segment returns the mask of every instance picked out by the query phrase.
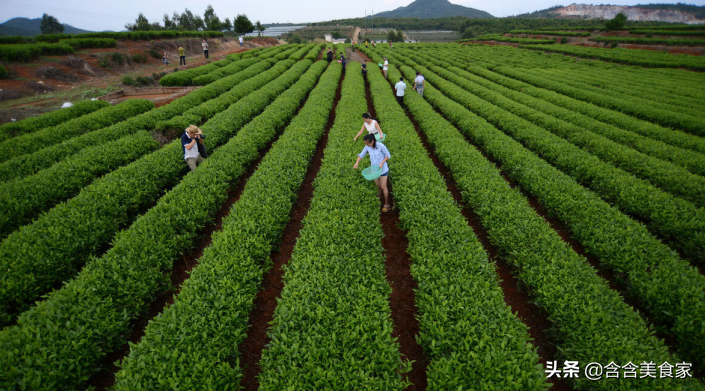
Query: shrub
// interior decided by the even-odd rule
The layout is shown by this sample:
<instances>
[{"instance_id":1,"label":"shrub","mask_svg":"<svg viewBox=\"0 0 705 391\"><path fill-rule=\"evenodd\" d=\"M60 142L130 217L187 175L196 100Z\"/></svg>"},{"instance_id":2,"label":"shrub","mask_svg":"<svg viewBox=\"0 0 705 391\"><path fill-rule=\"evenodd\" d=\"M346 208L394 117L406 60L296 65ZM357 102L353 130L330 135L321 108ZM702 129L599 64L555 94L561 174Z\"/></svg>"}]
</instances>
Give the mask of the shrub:
<instances>
[{"instance_id":1,"label":"shrub","mask_svg":"<svg viewBox=\"0 0 705 391\"><path fill-rule=\"evenodd\" d=\"M121 81L123 85L132 86L137 86L138 84L132 77L125 75L122 79Z\"/></svg>"},{"instance_id":2,"label":"shrub","mask_svg":"<svg viewBox=\"0 0 705 391\"><path fill-rule=\"evenodd\" d=\"M115 66L120 66L131 63L132 59L130 55L118 52L111 53L103 53L99 55L99 62L102 67L110 69Z\"/></svg>"},{"instance_id":3,"label":"shrub","mask_svg":"<svg viewBox=\"0 0 705 391\"><path fill-rule=\"evenodd\" d=\"M5 78L7 76L7 72L6 68L2 65L0 63L0 79Z\"/></svg>"},{"instance_id":4,"label":"shrub","mask_svg":"<svg viewBox=\"0 0 705 391\"><path fill-rule=\"evenodd\" d=\"M149 85L154 83L154 80L150 77L138 76L135 81L141 85Z\"/></svg>"},{"instance_id":5,"label":"shrub","mask_svg":"<svg viewBox=\"0 0 705 391\"><path fill-rule=\"evenodd\" d=\"M136 54L134 54L131 56L133 61L137 63L145 63L147 62L147 58L146 54L138 53Z\"/></svg>"},{"instance_id":6,"label":"shrub","mask_svg":"<svg viewBox=\"0 0 705 391\"><path fill-rule=\"evenodd\" d=\"M162 54L157 50L154 48L150 48L148 52L150 55L152 57L156 59L160 59L162 58Z\"/></svg>"},{"instance_id":7,"label":"shrub","mask_svg":"<svg viewBox=\"0 0 705 391\"><path fill-rule=\"evenodd\" d=\"M36 70L36 76L42 78L46 78L66 82L76 82L79 80L77 76L64 72L57 68L53 67L41 67Z\"/></svg>"},{"instance_id":8,"label":"shrub","mask_svg":"<svg viewBox=\"0 0 705 391\"><path fill-rule=\"evenodd\" d=\"M70 46L76 50L84 48L112 48L116 47L116 39L100 38L84 38L82 39L63 39L58 41L59 44L65 44Z\"/></svg>"},{"instance_id":9,"label":"shrub","mask_svg":"<svg viewBox=\"0 0 705 391\"><path fill-rule=\"evenodd\" d=\"M288 43L293 44L298 44L303 42L303 40L300 35L296 34L291 34L290 38L288 39Z\"/></svg>"},{"instance_id":10,"label":"shrub","mask_svg":"<svg viewBox=\"0 0 705 391\"><path fill-rule=\"evenodd\" d=\"M566 37L562 37L560 41L561 44L565 44L569 42L568 41Z\"/></svg>"},{"instance_id":11,"label":"shrub","mask_svg":"<svg viewBox=\"0 0 705 391\"><path fill-rule=\"evenodd\" d=\"M0 44L20 44L28 42L30 39L25 37L19 36L0 36Z\"/></svg>"}]
</instances>

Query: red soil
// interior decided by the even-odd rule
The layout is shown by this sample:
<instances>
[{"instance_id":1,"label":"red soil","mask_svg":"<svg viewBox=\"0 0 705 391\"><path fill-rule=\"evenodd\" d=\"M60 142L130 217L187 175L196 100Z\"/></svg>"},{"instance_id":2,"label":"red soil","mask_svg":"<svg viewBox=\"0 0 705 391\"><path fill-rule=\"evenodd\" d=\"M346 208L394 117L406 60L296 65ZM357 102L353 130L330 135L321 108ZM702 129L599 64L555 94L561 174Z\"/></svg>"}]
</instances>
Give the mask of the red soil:
<instances>
[{"instance_id":1,"label":"red soil","mask_svg":"<svg viewBox=\"0 0 705 391\"><path fill-rule=\"evenodd\" d=\"M412 361L412 370L404 375L411 384L405 391L422 391L428 388L426 373L427 363L423 354L423 349L416 340L420 332L420 328L418 320L418 311L415 305L415 291L417 284L410 272L411 258L407 252L408 240L403 231L399 228L400 224L399 213L396 208L380 215L384 234L382 244L386 254L386 276L391 286L390 304L393 327L392 336L397 339L402 359L406 361ZM365 80L366 99L369 113L376 119L376 114L368 82ZM389 180L388 185L390 205L394 206L393 189L393 179ZM364 53L360 53L359 57L371 61ZM379 201L383 205L383 198Z\"/></svg>"},{"instance_id":2,"label":"red soil","mask_svg":"<svg viewBox=\"0 0 705 391\"><path fill-rule=\"evenodd\" d=\"M227 199L216 213L212 222L204 227L199 236L198 245L175 261L171 274L171 288L167 291L160 293L155 300L151 303L148 311L133 322L134 325L128 341L136 345L145 334L145 330L151 320L161 313L167 305L173 304L175 298L179 293L183 282L190 277L190 271L197 266L205 248L211 244L212 235L222 229L222 220L229 215L232 205L238 201L245 185L263 158L276 140L276 138L260 151L260 157L250 165L240 180L229 189ZM129 354L129 345L126 341L120 348L108 354L102 361L102 366L110 369L97 372L89 381L89 385L95 387L97 391L108 390L115 383L115 374L121 369L115 364Z\"/></svg>"},{"instance_id":3,"label":"red soil","mask_svg":"<svg viewBox=\"0 0 705 391\"><path fill-rule=\"evenodd\" d=\"M270 324L273 319L274 312L283 287L283 271L282 266L288 263L291 257L302 226L302 221L308 211L314 190L313 184L322 163L324 149L327 144L328 134L334 123L336 110L341 95L342 81L341 76L336 93L333 106L329 115L326 130L323 136L319 141L303 182L298 192L296 204L290 213L290 220L283 232L284 232L279 250L272 253L270 257L273 263L272 268L265 274L261 289L254 300L252 312L250 312L247 336L238 349L240 353L240 364L243 369L243 377L240 384L246 391L256 391L259 385L257 379L261 369L258 365L261 359L262 352L269 341L267 333Z\"/></svg>"}]
</instances>

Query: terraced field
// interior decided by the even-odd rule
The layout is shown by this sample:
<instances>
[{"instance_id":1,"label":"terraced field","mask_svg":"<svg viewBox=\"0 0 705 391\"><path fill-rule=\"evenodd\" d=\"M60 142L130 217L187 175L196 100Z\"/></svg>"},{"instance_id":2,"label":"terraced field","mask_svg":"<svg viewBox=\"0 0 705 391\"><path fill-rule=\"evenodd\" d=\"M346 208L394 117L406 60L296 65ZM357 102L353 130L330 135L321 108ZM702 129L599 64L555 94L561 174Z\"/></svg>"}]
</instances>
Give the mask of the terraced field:
<instances>
[{"instance_id":1,"label":"terraced field","mask_svg":"<svg viewBox=\"0 0 705 391\"><path fill-rule=\"evenodd\" d=\"M70 109L0 127L2 140L0 248L0 389L7 390L256 390L705 390L705 92L705 75L689 70L638 67L570 57L529 48L448 44L397 44L393 47L359 48L370 65L364 77L359 64L316 61L325 45L309 44L256 49L162 78L162 85L202 87L162 107L136 100L109 107L101 103L82 102ZM363 143L353 141L366 111L378 120L388 139L392 211L383 213L376 187L352 167ZM203 129L209 156L194 172L188 172L178 136L191 123ZM401 106L394 97L393 85L402 78L409 88ZM427 79L423 97L411 89L417 70ZM391 62L386 80L376 65L384 56Z\"/></svg>"}]
</instances>

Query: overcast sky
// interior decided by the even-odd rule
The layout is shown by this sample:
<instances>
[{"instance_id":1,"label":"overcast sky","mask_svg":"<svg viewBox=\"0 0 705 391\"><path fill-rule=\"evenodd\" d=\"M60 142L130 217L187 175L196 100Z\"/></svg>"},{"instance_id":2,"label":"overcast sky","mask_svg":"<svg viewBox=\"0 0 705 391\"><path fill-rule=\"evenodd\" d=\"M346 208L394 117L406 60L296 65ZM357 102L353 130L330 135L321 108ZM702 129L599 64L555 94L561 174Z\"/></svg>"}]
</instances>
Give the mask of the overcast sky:
<instances>
[{"instance_id":1,"label":"overcast sky","mask_svg":"<svg viewBox=\"0 0 705 391\"><path fill-rule=\"evenodd\" d=\"M363 17L366 13L387 11L410 4L413 0L359 0L355 1L325 0L265 0L249 1L215 0L196 1L174 0L120 0L116 1L54 0L1 0L0 5L0 23L15 17L39 18L45 12L56 17L59 21L85 30L98 31L109 30L118 31L123 30L126 23L133 23L140 11L151 21L161 21L164 13L171 15L175 11L181 12L188 7L193 13L202 15L208 4L212 5L216 13L222 20L226 17L232 18L238 14L245 13L253 22L259 20L263 23L312 22L355 17ZM451 0L452 3L482 10L499 17L508 16L544 9L558 4L568 5L573 2L559 2L555 0L535 0L528 2L524 0ZM643 0L622 0L618 5L634 5L648 2ZM689 3L701 6L705 4L705 0L689 1Z\"/></svg>"}]
</instances>

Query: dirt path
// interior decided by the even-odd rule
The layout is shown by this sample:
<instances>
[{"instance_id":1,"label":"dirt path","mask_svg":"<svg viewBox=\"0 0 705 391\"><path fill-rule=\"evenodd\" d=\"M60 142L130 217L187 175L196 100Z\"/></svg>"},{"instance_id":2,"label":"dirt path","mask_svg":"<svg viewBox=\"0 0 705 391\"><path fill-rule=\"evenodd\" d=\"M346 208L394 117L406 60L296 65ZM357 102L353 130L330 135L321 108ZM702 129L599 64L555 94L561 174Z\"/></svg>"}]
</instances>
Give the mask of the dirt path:
<instances>
[{"instance_id":1,"label":"dirt path","mask_svg":"<svg viewBox=\"0 0 705 391\"><path fill-rule=\"evenodd\" d=\"M358 41L359 43L359 35L361 31L361 29L360 28L356 28L353 34L352 41L357 43Z\"/></svg>"},{"instance_id":2,"label":"dirt path","mask_svg":"<svg viewBox=\"0 0 705 391\"><path fill-rule=\"evenodd\" d=\"M505 304L509 306L528 327L529 334L533 340L532 344L537 347L541 363L545 366L546 362L554 359L557 352L556 346L550 341L545 331L550 330L552 326L548 316L547 312L535 305L523 286L513 274L513 270L508 263L499 257L500 249L490 242L488 233L484 228L478 215L468 208L463 206L461 212L471 228L482 244L490 260L495 263L500 279L500 285L503 292ZM414 126L416 131L420 138L423 145L434 164L443 177L449 191L458 205L464 205L461 193L451 174L447 168L438 158L423 132L408 109L404 107L405 113ZM562 391L571 390L570 385L562 379L553 378L548 380L553 384L551 390ZM504 171L500 171L503 177L512 185L511 181ZM489 161L497 165L498 164L478 148Z\"/></svg>"},{"instance_id":3,"label":"dirt path","mask_svg":"<svg viewBox=\"0 0 705 391\"><path fill-rule=\"evenodd\" d=\"M413 361L411 371L403 376L412 384L404 391L425 391L428 386L426 371L427 363L423 351L416 338L420 333L419 317L415 299L415 291L417 284L410 271L412 260L407 251L408 245L408 240L403 230L400 229L401 223L399 216L399 211L394 204L393 181L388 182L389 197L389 204L394 208L386 213L381 213L380 220L383 230L382 246L385 252L385 273L392 289L389 302L393 327L392 336L397 339L402 359L406 361ZM368 111L373 118L377 118L369 83L365 79L365 89ZM364 54L358 58L369 59ZM384 201L380 199L380 205Z\"/></svg>"},{"instance_id":4,"label":"dirt path","mask_svg":"<svg viewBox=\"0 0 705 391\"><path fill-rule=\"evenodd\" d=\"M117 48L81 50L70 56L40 56L37 60L27 63L11 63L7 65L14 78L0 80L0 89L19 93L23 97L2 102L0 121L7 121L11 118L20 119L35 114L56 109L65 101L74 101L93 98L113 91L122 87L122 78L127 75L133 78L140 76L147 77L164 72L170 73L177 69L190 69L214 61L224 59L228 54L240 52L275 43L275 40L264 40L253 42L246 42L245 47L241 48L237 40L217 39L211 46L210 59L205 59L199 43L197 49L191 40L120 41ZM108 68L101 66L102 56L113 53L126 54L132 56L138 54L147 55L146 62L125 64ZM52 67L71 77L77 77L79 81L69 82L37 78L36 69L47 66ZM166 66L158 59L151 57L148 52L151 49L166 52L171 63ZM186 66L179 66L179 59L177 49L181 43L187 49ZM73 68L64 61L71 59L84 65L81 69ZM36 91L38 87L30 88L40 80L45 88L46 92Z\"/></svg>"},{"instance_id":5,"label":"dirt path","mask_svg":"<svg viewBox=\"0 0 705 391\"><path fill-rule=\"evenodd\" d=\"M341 76L332 108L329 115L325 132L319 141L303 182L299 190L294 207L290 213L290 220L284 230L279 250L270 254L273 265L263 278L262 287L255 298L249 317L249 326L246 338L240 345L240 366L243 370L243 377L239 385L246 391L256 391L259 387L258 376L262 369L258 365L261 360L262 351L269 342L267 332L272 321L278 298L280 298L283 287L283 268L291 259L302 225L302 221L308 212L314 189L313 184L322 163L323 152L327 144L328 134L334 123L337 105L340 100L343 76Z\"/></svg>"}]
</instances>

